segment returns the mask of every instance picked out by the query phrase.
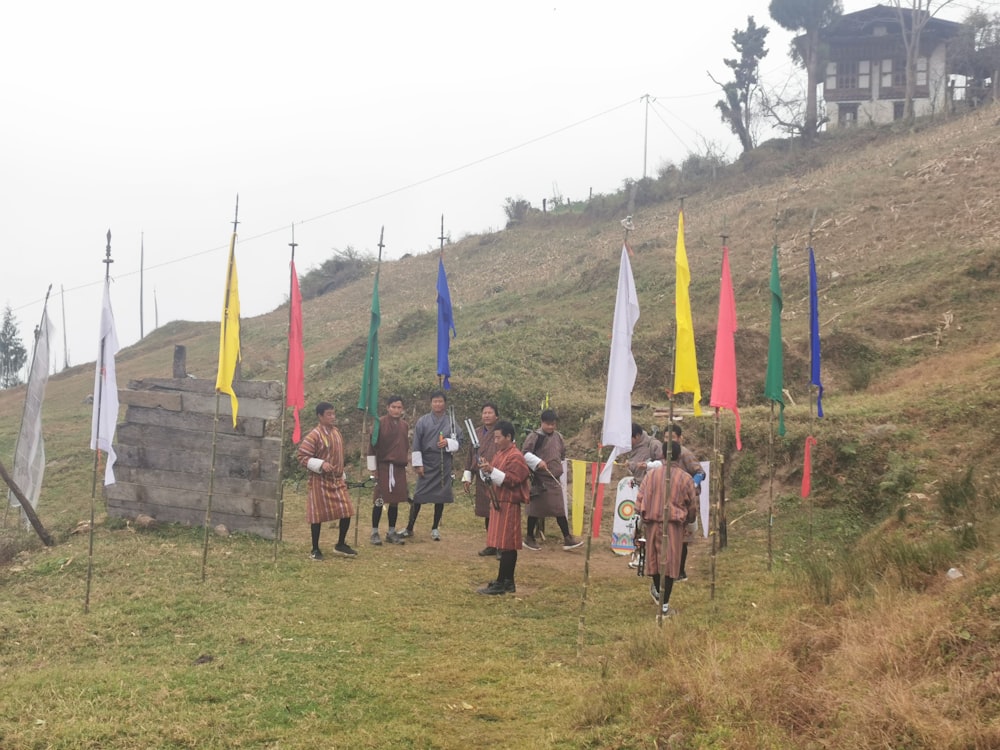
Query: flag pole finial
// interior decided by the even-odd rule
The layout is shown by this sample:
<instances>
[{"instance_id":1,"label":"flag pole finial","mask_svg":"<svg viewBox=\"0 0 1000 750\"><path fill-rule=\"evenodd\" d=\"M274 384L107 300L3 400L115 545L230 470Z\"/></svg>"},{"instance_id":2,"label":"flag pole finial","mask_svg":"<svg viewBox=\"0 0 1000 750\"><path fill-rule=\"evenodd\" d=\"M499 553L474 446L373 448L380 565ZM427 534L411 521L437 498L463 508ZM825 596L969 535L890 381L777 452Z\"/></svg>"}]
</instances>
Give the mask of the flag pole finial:
<instances>
[{"instance_id":1,"label":"flag pole finial","mask_svg":"<svg viewBox=\"0 0 1000 750\"><path fill-rule=\"evenodd\" d=\"M382 225L380 232L380 236L379 241L377 246L379 250L378 257L378 261L380 264L382 256L382 252L385 246L384 241L384 225Z\"/></svg>"},{"instance_id":2,"label":"flag pole finial","mask_svg":"<svg viewBox=\"0 0 1000 750\"><path fill-rule=\"evenodd\" d=\"M443 259L443 255L444 243L446 238L444 228L444 216L442 213L441 217L440 234L439 238L440 246L440 255Z\"/></svg>"},{"instance_id":3,"label":"flag pole finial","mask_svg":"<svg viewBox=\"0 0 1000 750\"><path fill-rule=\"evenodd\" d=\"M237 231L237 226L239 222L238 220L239 202L239 197L238 192L236 196L235 210L233 224L233 233L235 234Z\"/></svg>"},{"instance_id":4,"label":"flag pole finial","mask_svg":"<svg viewBox=\"0 0 1000 750\"><path fill-rule=\"evenodd\" d=\"M811 220L809 232L809 247L811 248L813 244L813 240L815 231L815 222L818 209L814 207L814 209Z\"/></svg>"},{"instance_id":5,"label":"flag pole finial","mask_svg":"<svg viewBox=\"0 0 1000 750\"><path fill-rule=\"evenodd\" d=\"M295 250L298 245L295 241L294 236L294 223L292 223L291 228L291 242L288 244L291 249L291 261L294 262ZM235 228L235 222L234 224L234 230Z\"/></svg>"},{"instance_id":6,"label":"flag pole finial","mask_svg":"<svg viewBox=\"0 0 1000 750\"><path fill-rule=\"evenodd\" d=\"M115 261L111 258L111 231L109 228L106 235L106 255L102 262L106 265L106 281L109 277L110 269L110 264Z\"/></svg>"}]
</instances>

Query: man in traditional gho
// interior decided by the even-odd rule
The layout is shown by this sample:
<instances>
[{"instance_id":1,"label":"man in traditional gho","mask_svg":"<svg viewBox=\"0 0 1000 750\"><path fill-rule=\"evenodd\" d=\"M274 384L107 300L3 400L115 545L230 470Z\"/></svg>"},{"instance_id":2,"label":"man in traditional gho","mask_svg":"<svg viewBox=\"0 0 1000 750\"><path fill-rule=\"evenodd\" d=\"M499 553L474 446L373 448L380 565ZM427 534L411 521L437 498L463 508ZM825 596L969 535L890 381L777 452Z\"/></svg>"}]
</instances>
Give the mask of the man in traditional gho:
<instances>
[{"instance_id":1,"label":"man in traditional gho","mask_svg":"<svg viewBox=\"0 0 1000 750\"><path fill-rule=\"evenodd\" d=\"M556 430L557 416L555 410L547 409L541 413L540 428L530 433L521 447L526 461L533 473L533 488L528 507L527 533L522 546L538 551L540 547L535 537L540 518L555 517L563 536L563 550L570 550L581 546L584 542L570 534L568 522L565 496L559 479L562 475L565 458L565 445L561 434Z\"/></svg>"},{"instance_id":2,"label":"man in traditional gho","mask_svg":"<svg viewBox=\"0 0 1000 750\"><path fill-rule=\"evenodd\" d=\"M530 471L524 457L514 444L515 432L513 425L508 421L498 421L495 426L494 446L495 451L491 460L481 459L478 468L489 476L494 485L498 506L490 505L490 522L487 535L487 544L500 551L500 559L497 579L482 588L478 589L478 593L486 595L500 595L516 592L515 573L517 550L522 547L521 526L521 507L529 499Z\"/></svg>"},{"instance_id":3,"label":"man in traditional gho","mask_svg":"<svg viewBox=\"0 0 1000 750\"><path fill-rule=\"evenodd\" d=\"M636 487L640 486L647 470L662 464L664 456L661 442L648 435L638 423L632 422L631 441L632 449L623 456L624 462L631 473Z\"/></svg>"},{"instance_id":4,"label":"man in traditional gho","mask_svg":"<svg viewBox=\"0 0 1000 750\"><path fill-rule=\"evenodd\" d=\"M311 527L312 545L311 559L319 561L324 559L319 544L322 523L339 520L339 539L334 548L335 553L348 557L355 557L358 553L346 544L346 537L354 510L348 494L344 469L343 439L336 425L335 408L329 402L319 402L315 408L319 424L303 438L298 447L298 463L309 471L307 506L307 520Z\"/></svg>"},{"instance_id":5,"label":"man in traditional gho","mask_svg":"<svg viewBox=\"0 0 1000 750\"><path fill-rule=\"evenodd\" d=\"M636 505L642 519L646 545L646 558L645 569L651 580L650 594L656 604L661 604L663 614L668 615L672 613L668 606L674 580L679 576L682 548L687 523L697 510L697 499L692 478L675 463L680 456L680 444L672 441L670 445L672 459L671 463L648 471L639 489ZM665 506L667 527L666 548L663 550L663 527ZM662 605L660 601L661 575L665 578Z\"/></svg>"},{"instance_id":6,"label":"man in traditional gho","mask_svg":"<svg viewBox=\"0 0 1000 750\"><path fill-rule=\"evenodd\" d=\"M371 544L378 546L383 544L378 531L384 505L388 506L388 529L385 540L392 544L404 544L396 531L399 503L406 501L408 496L406 469L409 458L409 426L403 418L404 406L402 398L393 394L386 401L387 413L380 418L377 438L374 445L368 440L367 469L376 475L377 482L373 495Z\"/></svg>"},{"instance_id":7,"label":"man in traditional gho","mask_svg":"<svg viewBox=\"0 0 1000 750\"><path fill-rule=\"evenodd\" d=\"M412 444L412 464L418 478L411 505L407 527L400 533L400 537L412 537L414 525L422 504L434 503L434 514L430 538L440 542L439 526L445 504L454 502L452 486L453 454L458 451L460 444L457 429L446 409L446 397L444 391L436 391L431 394L431 412L420 417L415 425Z\"/></svg>"},{"instance_id":8,"label":"man in traditional gho","mask_svg":"<svg viewBox=\"0 0 1000 750\"><path fill-rule=\"evenodd\" d=\"M682 428L674 422L669 428L674 437L674 441L680 446L680 455L677 460L677 464L693 478L696 494L700 497L701 483L705 477L705 473L693 452L683 445ZM690 524L686 531L682 552L678 581L686 581L688 577L686 573L686 565L689 543L693 541L694 535L693 529Z\"/></svg>"},{"instance_id":9,"label":"man in traditional gho","mask_svg":"<svg viewBox=\"0 0 1000 750\"><path fill-rule=\"evenodd\" d=\"M473 483L475 487L474 502L474 511L476 516L485 519L485 529L489 531L491 501L489 495L488 485L479 474L478 463L480 459L491 460L495 451L494 440L494 429L499 417L497 406L490 402L483 404L481 411L482 424L476 430L479 446L478 450L470 446L462 481L465 494L470 494ZM490 557L497 554L497 549L488 545L479 552L479 556Z\"/></svg>"},{"instance_id":10,"label":"man in traditional gho","mask_svg":"<svg viewBox=\"0 0 1000 750\"><path fill-rule=\"evenodd\" d=\"M638 423L632 422L631 441L632 449L623 456L623 462L631 472L635 488L639 487L648 470L663 465L663 450L661 442L648 435ZM631 568L637 568L640 564L638 548L633 553L628 565ZM637 524L635 537L639 536L639 529Z\"/></svg>"}]
</instances>

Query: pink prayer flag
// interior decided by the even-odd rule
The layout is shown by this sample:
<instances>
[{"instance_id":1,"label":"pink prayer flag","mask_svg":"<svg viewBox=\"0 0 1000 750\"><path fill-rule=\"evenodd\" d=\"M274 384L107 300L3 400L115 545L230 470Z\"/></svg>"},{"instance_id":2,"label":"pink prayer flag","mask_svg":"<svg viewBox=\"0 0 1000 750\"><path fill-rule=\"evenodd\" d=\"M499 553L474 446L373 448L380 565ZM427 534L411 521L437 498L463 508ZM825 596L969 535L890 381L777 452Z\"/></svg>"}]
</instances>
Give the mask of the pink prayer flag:
<instances>
[{"instance_id":1,"label":"pink prayer flag","mask_svg":"<svg viewBox=\"0 0 1000 750\"><path fill-rule=\"evenodd\" d=\"M737 378L735 348L735 334L737 327L735 301L730 268L728 247L723 247L723 252L716 342L710 404L714 407L728 408L733 412L735 420L735 433L737 450L742 450L741 435L741 421L737 403Z\"/></svg>"}]
</instances>

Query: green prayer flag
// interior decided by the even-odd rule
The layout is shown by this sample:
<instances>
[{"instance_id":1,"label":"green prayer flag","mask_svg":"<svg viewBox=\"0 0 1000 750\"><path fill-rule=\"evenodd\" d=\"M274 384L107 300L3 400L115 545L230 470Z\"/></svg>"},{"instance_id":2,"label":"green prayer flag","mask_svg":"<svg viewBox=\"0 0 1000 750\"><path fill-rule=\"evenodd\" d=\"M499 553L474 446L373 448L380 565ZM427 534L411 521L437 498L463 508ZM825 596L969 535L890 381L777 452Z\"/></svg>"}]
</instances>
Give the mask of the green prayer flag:
<instances>
[{"instance_id":1,"label":"green prayer flag","mask_svg":"<svg viewBox=\"0 0 1000 750\"><path fill-rule=\"evenodd\" d=\"M778 435L785 436L785 429L783 414L784 409L783 390L783 356L781 326L781 315L783 304L778 263L778 246L774 245L772 251L772 258L770 282L771 306L770 329L765 394L768 399L780 403Z\"/></svg>"},{"instance_id":2,"label":"green prayer flag","mask_svg":"<svg viewBox=\"0 0 1000 750\"><path fill-rule=\"evenodd\" d=\"M374 419L371 439L372 445L376 444L379 433L378 404L379 357L378 342L378 332L380 325L379 279L379 269L376 272L372 297L370 327L368 336L361 389L358 404L358 409L364 410L372 415Z\"/></svg>"}]
</instances>

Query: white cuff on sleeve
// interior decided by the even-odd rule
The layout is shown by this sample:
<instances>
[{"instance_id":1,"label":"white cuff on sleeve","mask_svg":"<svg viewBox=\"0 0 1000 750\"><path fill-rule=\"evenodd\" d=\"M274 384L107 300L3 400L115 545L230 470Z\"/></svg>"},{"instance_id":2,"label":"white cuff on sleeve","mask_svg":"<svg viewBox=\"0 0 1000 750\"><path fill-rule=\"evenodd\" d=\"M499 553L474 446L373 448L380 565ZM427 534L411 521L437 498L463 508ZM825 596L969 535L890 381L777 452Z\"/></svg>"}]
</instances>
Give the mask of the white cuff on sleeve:
<instances>
[{"instance_id":1,"label":"white cuff on sleeve","mask_svg":"<svg viewBox=\"0 0 1000 750\"><path fill-rule=\"evenodd\" d=\"M502 484L506 476L504 472L496 468L494 468L491 473L490 477L494 484L498 486Z\"/></svg>"},{"instance_id":2,"label":"white cuff on sleeve","mask_svg":"<svg viewBox=\"0 0 1000 750\"><path fill-rule=\"evenodd\" d=\"M529 467L533 472L537 467L541 460L538 456L530 452L524 453L524 457Z\"/></svg>"},{"instance_id":3,"label":"white cuff on sleeve","mask_svg":"<svg viewBox=\"0 0 1000 750\"><path fill-rule=\"evenodd\" d=\"M462 482L465 483L472 483L472 473L468 470L463 471Z\"/></svg>"},{"instance_id":4,"label":"white cuff on sleeve","mask_svg":"<svg viewBox=\"0 0 1000 750\"><path fill-rule=\"evenodd\" d=\"M422 454L420 451L413 451L411 455L411 463L414 468L419 467L423 467Z\"/></svg>"},{"instance_id":5,"label":"white cuff on sleeve","mask_svg":"<svg viewBox=\"0 0 1000 750\"><path fill-rule=\"evenodd\" d=\"M310 458L307 463L307 468L311 471L318 474L322 473L322 468L324 461L319 458Z\"/></svg>"},{"instance_id":6,"label":"white cuff on sleeve","mask_svg":"<svg viewBox=\"0 0 1000 750\"><path fill-rule=\"evenodd\" d=\"M652 470L663 466L663 461L659 460L649 461L646 466L647 470Z\"/></svg>"},{"instance_id":7,"label":"white cuff on sleeve","mask_svg":"<svg viewBox=\"0 0 1000 750\"><path fill-rule=\"evenodd\" d=\"M342 479L345 483L346 484L348 480L348 476L347 476L346 472L344 472L341 477Z\"/></svg>"},{"instance_id":8,"label":"white cuff on sleeve","mask_svg":"<svg viewBox=\"0 0 1000 750\"><path fill-rule=\"evenodd\" d=\"M446 441L447 442L446 451L450 453L456 453L459 449L459 443L457 439L451 438L447 438Z\"/></svg>"},{"instance_id":9,"label":"white cuff on sleeve","mask_svg":"<svg viewBox=\"0 0 1000 750\"><path fill-rule=\"evenodd\" d=\"M374 472L377 468L376 457L373 455L367 455L367 470L370 472Z\"/></svg>"}]
</instances>

